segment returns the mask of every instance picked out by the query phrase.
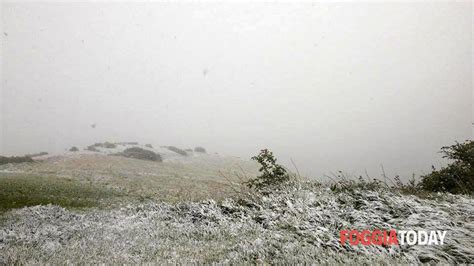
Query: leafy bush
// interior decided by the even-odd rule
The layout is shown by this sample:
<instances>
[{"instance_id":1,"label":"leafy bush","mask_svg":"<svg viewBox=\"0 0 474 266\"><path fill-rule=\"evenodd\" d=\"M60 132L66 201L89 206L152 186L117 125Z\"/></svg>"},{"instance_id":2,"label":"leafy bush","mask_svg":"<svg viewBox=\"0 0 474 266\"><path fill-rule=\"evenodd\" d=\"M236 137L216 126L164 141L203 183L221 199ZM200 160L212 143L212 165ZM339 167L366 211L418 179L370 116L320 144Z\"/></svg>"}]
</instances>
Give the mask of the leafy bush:
<instances>
[{"instance_id":1,"label":"leafy bush","mask_svg":"<svg viewBox=\"0 0 474 266\"><path fill-rule=\"evenodd\" d=\"M70 148L69 151L72 152L76 152L80 150L76 147L74 146Z\"/></svg>"},{"instance_id":2,"label":"leafy bush","mask_svg":"<svg viewBox=\"0 0 474 266\"><path fill-rule=\"evenodd\" d=\"M99 152L99 151L96 147L95 145L91 145L87 147L84 149L90 151L95 152Z\"/></svg>"},{"instance_id":3,"label":"leafy bush","mask_svg":"<svg viewBox=\"0 0 474 266\"><path fill-rule=\"evenodd\" d=\"M95 152L99 152L100 151L96 148L104 148L109 149L116 148L118 144L113 143L109 142L105 142L103 143L96 143L87 147L85 150L87 150Z\"/></svg>"},{"instance_id":4,"label":"leafy bush","mask_svg":"<svg viewBox=\"0 0 474 266\"><path fill-rule=\"evenodd\" d=\"M388 188L387 184L378 179L374 178L370 180L366 180L360 176L358 179L351 179L344 177L336 182L330 185L330 189L335 192L348 191L362 190L377 191L381 190L385 188ZM342 175L337 176L343 176Z\"/></svg>"},{"instance_id":5,"label":"leafy bush","mask_svg":"<svg viewBox=\"0 0 474 266\"><path fill-rule=\"evenodd\" d=\"M126 145L137 145L140 143L136 142L116 142L113 144L119 145L123 145L121 146Z\"/></svg>"},{"instance_id":6,"label":"leafy bush","mask_svg":"<svg viewBox=\"0 0 474 266\"><path fill-rule=\"evenodd\" d=\"M124 150L123 152L115 154L113 155L124 156L122 157L133 158L142 160L146 160L155 161L161 162L162 160L161 156L152 151L143 149L138 147L132 147Z\"/></svg>"},{"instance_id":7,"label":"leafy bush","mask_svg":"<svg viewBox=\"0 0 474 266\"><path fill-rule=\"evenodd\" d=\"M408 194L416 194L420 195L418 186L417 182L415 178L415 174L413 174L411 178L405 183L401 180L399 176L397 174L394 178L395 182L395 184L394 188L397 188L401 190L401 192Z\"/></svg>"},{"instance_id":8,"label":"leafy bush","mask_svg":"<svg viewBox=\"0 0 474 266\"><path fill-rule=\"evenodd\" d=\"M196 152L202 153L206 153L206 152L205 148L201 147L195 147L194 150Z\"/></svg>"},{"instance_id":9,"label":"leafy bush","mask_svg":"<svg viewBox=\"0 0 474 266\"><path fill-rule=\"evenodd\" d=\"M102 145L102 147L110 149L111 148L116 148L116 145L113 143L108 142L104 142Z\"/></svg>"},{"instance_id":10,"label":"leafy bush","mask_svg":"<svg viewBox=\"0 0 474 266\"><path fill-rule=\"evenodd\" d=\"M267 149L264 149L260 151L259 155L253 157L250 159L257 161L261 166L259 170L261 175L257 177L246 182L247 186L250 188L254 188L259 189L266 188L271 186L280 185L291 180L289 175L284 167L276 163L277 160L274 156L272 152Z\"/></svg>"},{"instance_id":11,"label":"leafy bush","mask_svg":"<svg viewBox=\"0 0 474 266\"><path fill-rule=\"evenodd\" d=\"M474 194L474 143L471 139L462 143L457 143L451 146L442 147L440 151L444 154L443 158L447 158L454 161L451 164L438 170L433 167L433 171L428 175L422 176L419 186L425 190L437 192L444 192L470 194Z\"/></svg>"},{"instance_id":12,"label":"leafy bush","mask_svg":"<svg viewBox=\"0 0 474 266\"><path fill-rule=\"evenodd\" d=\"M14 156L10 157L0 156L0 165L4 164L13 163L14 163L33 162L35 161L30 157L28 156Z\"/></svg>"},{"instance_id":13,"label":"leafy bush","mask_svg":"<svg viewBox=\"0 0 474 266\"><path fill-rule=\"evenodd\" d=\"M150 144L145 144L145 147L149 148L153 148L154 147Z\"/></svg>"},{"instance_id":14,"label":"leafy bush","mask_svg":"<svg viewBox=\"0 0 474 266\"><path fill-rule=\"evenodd\" d=\"M172 151L184 156L187 156L188 155L186 151L183 150L173 146L168 146L167 148Z\"/></svg>"}]
</instances>

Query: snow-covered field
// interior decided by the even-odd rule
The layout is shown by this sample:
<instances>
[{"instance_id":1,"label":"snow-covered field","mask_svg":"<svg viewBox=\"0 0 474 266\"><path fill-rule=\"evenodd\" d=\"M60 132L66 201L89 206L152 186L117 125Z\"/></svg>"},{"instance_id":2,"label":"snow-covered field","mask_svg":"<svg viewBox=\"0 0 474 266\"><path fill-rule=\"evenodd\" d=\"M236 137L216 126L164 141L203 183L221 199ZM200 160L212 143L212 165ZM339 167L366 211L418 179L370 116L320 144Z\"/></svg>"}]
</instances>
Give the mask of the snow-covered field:
<instances>
[{"instance_id":1,"label":"snow-covered field","mask_svg":"<svg viewBox=\"0 0 474 266\"><path fill-rule=\"evenodd\" d=\"M147 194L143 200L123 201L105 208L67 209L53 205L24 207L6 212L0 218L0 264L7 263L147 263L304 263L419 263L430 262L453 263L472 263L474 259L474 200L469 196L437 195L424 199L411 195L405 195L386 189L374 191L356 188L352 190L333 191L327 186L305 181L280 192L256 198L237 196L229 191L218 172L222 170L230 175L234 171L255 172L255 165L238 159L197 153L182 159L172 154L161 163L82 152L57 156L47 156L42 163L9 165L0 167L0 179L3 173L54 175L61 178L74 178L90 184L125 191L131 195ZM339 242L340 229L447 230L444 246L342 246ZM170 199L164 195L180 187L181 191ZM194 186L186 185L194 182Z\"/></svg>"},{"instance_id":2,"label":"snow-covered field","mask_svg":"<svg viewBox=\"0 0 474 266\"><path fill-rule=\"evenodd\" d=\"M152 202L131 205L109 210L70 211L56 206L35 206L12 211L7 216L0 230L0 247L2 260L6 263L56 263L73 262L84 263L115 262L204 263L219 262L223 263L262 262L274 263L278 262L339 263L386 262L391 263L418 263L422 262L471 263L474 259L474 201L466 197L446 195L429 200L396 194L386 191L374 192L368 191L334 192L324 187L305 185L249 204L228 200L218 203L211 200L197 203L186 202L175 204ZM418 230L448 230L444 246L406 246L400 247L365 246L353 247L349 245L342 247L339 243L339 230L346 228L384 228Z\"/></svg>"}]
</instances>

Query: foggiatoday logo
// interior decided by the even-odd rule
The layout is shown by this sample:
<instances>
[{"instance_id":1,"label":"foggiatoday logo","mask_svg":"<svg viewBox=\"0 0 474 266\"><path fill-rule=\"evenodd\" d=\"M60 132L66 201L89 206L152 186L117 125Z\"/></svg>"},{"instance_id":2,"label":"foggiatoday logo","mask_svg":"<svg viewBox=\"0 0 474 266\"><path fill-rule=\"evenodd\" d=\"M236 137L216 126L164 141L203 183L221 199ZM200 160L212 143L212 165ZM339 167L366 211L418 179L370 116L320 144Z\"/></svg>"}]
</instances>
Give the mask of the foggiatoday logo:
<instances>
[{"instance_id":1,"label":"foggiatoday logo","mask_svg":"<svg viewBox=\"0 0 474 266\"><path fill-rule=\"evenodd\" d=\"M447 231L425 231L421 230L417 231L412 230L406 231L398 231L391 229L393 230L372 230L374 231L366 230L361 231L355 230L340 230L340 242L342 246L348 243L351 245L382 245L386 246L393 245L444 245L444 242Z\"/></svg>"}]
</instances>

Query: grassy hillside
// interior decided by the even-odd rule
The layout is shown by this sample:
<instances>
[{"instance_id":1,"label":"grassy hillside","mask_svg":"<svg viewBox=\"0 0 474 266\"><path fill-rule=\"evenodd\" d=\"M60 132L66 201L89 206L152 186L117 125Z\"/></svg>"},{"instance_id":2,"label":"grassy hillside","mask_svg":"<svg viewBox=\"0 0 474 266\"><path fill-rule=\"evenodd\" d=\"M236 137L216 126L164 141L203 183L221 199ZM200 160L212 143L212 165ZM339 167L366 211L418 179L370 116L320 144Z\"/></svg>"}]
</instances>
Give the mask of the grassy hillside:
<instances>
[{"instance_id":1,"label":"grassy hillside","mask_svg":"<svg viewBox=\"0 0 474 266\"><path fill-rule=\"evenodd\" d=\"M19 207L51 203L66 207L93 206L102 206L123 201L142 201L148 199L172 202L187 200L222 199L232 191L227 182L222 176L221 172L231 176L234 171L246 171L249 175L256 172L256 166L250 163L233 158L227 158L208 155L204 155L183 161L156 162L123 157L91 154L75 155L52 157L40 162L4 165L0 166L0 199L5 199L1 205L3 210ZM101 201L106 203L99 204L95 201Z\"/></svg>"},{"instance_id":2,"label":"grassy hillside","mask_svg":"<svg viewBox=\"0 0 474 266\"><path fill-rule=\"evenodd\" d=\"M73 179L47 176L42 176L15 174L8 174L0 177L0 213L16 208L21 208L27 206L44 205L51 204L69 208L77 208L96 207L108 205L121 197L126 195L115 190L109 189L102 186L94 185L83 183Z\"/></svg>"}]
</instances>

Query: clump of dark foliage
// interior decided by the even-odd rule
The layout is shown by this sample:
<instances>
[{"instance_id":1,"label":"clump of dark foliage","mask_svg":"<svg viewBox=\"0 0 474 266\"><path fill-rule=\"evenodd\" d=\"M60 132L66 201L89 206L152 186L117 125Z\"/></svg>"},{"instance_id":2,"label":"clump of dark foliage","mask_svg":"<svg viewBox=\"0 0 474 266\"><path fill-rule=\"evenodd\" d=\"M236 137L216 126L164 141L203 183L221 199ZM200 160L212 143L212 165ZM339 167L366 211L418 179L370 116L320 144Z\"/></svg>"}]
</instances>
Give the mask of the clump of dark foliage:
<instances>
[{"instance_id":1,"label":"clump of dark foliage","mask_svg":"<svg viewBox=\"0 0 474 266\"><path fill-rule=\"evenodd\" d=\"M172 151L181 155L186 156L188 155L187 152L181 149L174 146L168 146L167 148Z\"/></svg>"},{"instance_id":2,"label":"clump of dark foliage","mask_svg":"<svg viewBox=\"0 0 474 266\"><path fill-rule=\"evenodd\" d=\"M99 152L99 150L95 147L97 146L91 145L87 147L84 149L90 151L95 152Z\"/></svg>"},{"instance_id":3,"label":"clump of dark foliage","mask_svg":"<svg viewBox=\"0 0 474 266\"><path fill-rule=\"evenodd\" d=\"M195 147L194 150L196 152L202 153L206 153L206 149L202 147Z\"/></svg>"},{"instance_id":4,"label":"clump of dark foliage","mask_svg":"<svg viewBox=\"0 0 474 266\"><path fill-rule=\"evenodd\" d=\"M136 142L116 142L113 144L119 145L123 145L121 146L128 145L137 145L140 143Z\"/></svg>"},{"instance_id":5,"label":"clump of dark foliage","mask_svg":"<svg viewBox=\"0 0 474 266\"><path fill-rule=\"evenodd\" d=\"M123 152L114 154L114 155L119 156L121 156L129 158L133 158L143 160L162 162L162 159L160 155L152 151L144 149L137 147L132 147L124 150Z\"/></svg>"},{"instance_id":6,"label":"clump of dark foliage","mask_svg":"<svg viewBox=\"0 0 474 266\"><path fill-rule=\"evenodd\" d=\"M358 179L354 180L355 179L350 179L344 176L341 171L337 174L338 181L331 184L330 189L335 192L348 191L361 190L359 189L371 190L373 191L382 189L387 187L387 184L376 178L370 179L370 178L366 180L360 176Z\"/></svg>"},{"instance_id":7,"label":"clump of dark foliage","mask_svg":"<svg viewBox=\"0 0 474 266\"><path fill-rule=\"evenodd\" d=\"M95 152L99 152L98 148L105 148L109 149L116 148L117 146L117 144L109 142L106 142L102 143L96 143L87 147L86 150L92 151Z\"/></svg>"},{"instance_id":8,"label":"clump of dark foliage","mask_svg":"<svg viewBox=\"0 0 474 266\"><path fill-rule=\"evenodd\" d=\"M249 188L262 189L280 185L289 181L290 181L290 177L288 173L284 167L275 162L277 161L272 152L267 149L264 149L260 151L259 155L253 157L250 159L257 161L261 166L259 170L261 174L255 178L245 182Z\"/></svg>"},{"instance_id":9,"label":"clump of dark foliage","mask_svg":"<svg viewBox=\"0 0 474 266\"><path fill-rule=\"evenodd\" d=\"M109 149L112 148L116 148L116 144L109 142L106 142L102 143L96 143L92 146L98 147L107 148Z\"/></svg>"},{"instance_id":10,"label":"clump of dark foliage","mask_svg":"<svg viewBox=\"0 0 474 266\"><path fill-rule=\"evenodd\" d=\"M463 143L457 143L453 145L442 147L441 151L444 155L443 157L452 161L449 165L438 170L433 167L432 173L422 176L418 183L414 175L407 182L403 182L399 176L395 176L393 180L384 175L384 181L377 179L370 179L368 176L366 180L361 177L357 180L345 177L340 171L333 179L334 183L331 186L331 190L335 191L360 189L377 190L389 188L396 189L403 193L410 194L424 195L431 192L447 192L455 194L474 194L474 141L466 141Z\"/></svg>"},{"instance_id":11,"label":"clump of dark foliage","mask_svg":"<svg viewBox=\"0 0 474 266\"><path fill-rule=\"evenodd\" d=\"M412 178L409 179L407 183L402 182L399 176L398 175L394 178L396 186L393 187L401 190L401 192L408 194L416 194L420 192L419 186L415 178L415 173L414 175L413 173Z\"/></svg>"},{"instance_id":12,"label":"clump of dark foliage","mask_svg":"<svg viewBox=\"0 0 474 266\"><path fill-rule=\"evenodd\" d=\"M70 148L69 151L72 152L76 152L80 150L76 147L74 146Z\"/></svg>"},{"instance_id":13,"label":"clump of dark foliage","mask_svg":"<svg viewBox=\"0 0 474 266\"><path fill-rule=\"evenodd\" d=\"M448 192L458 194L474 194L474 141L470 140L461 143L457 143L451 146L442 147L441 152L445 155L442 157L453 161L449 165L438 170L433 167L433 172L427 175L421 177L419 185L422 189L437 192Z\"/></svg>"},{"instance_id":14,"label":"clump of dark foliage","mask_svg":"<svg viewBox=\"0 0 474 266\"><path fill-rule=\"evenodd\" d=\"M28 156L14 156L10 157L0 156L0 165L4 164L13 163L14 163L33 162L35 161L30 157Z\"/></svg>"},{"instance_id":15,"label":"clump of dark foliage","mask_svg":"<svg viewBox=\"0 0 474 266\"><path fill-rule=\"evenodd\" d=\"M116 148L116 144L108 142L106 142L102 144L104 148Z\"/></svg>"},{"instance_id":16,"label":"clump of dark foliage","mask_svg":"<svg viewBox=\"0 0 474 266\"><path fill-rule=\"evenodd\" d=\"M329 187L333 191L348 191L362 189L374 190L389 189L396 189L403 193L410 194L420 194L434 192L447 192L455 194L474 194L474 141L470 140L461 143L457 143L453 145L442 147L441 151L444 155L443 157L452 161L448 166L438 169L433 168L432 173L422 176L418 183L414 175L405 184L398 175L393 179L384 175L382 180L375 178L364 178L360 177L357 179L345 176L341 171L331 179L335 182ZM259 170L261 175L244 183L250 188L260 189L269 188L286 183L291 179L289 174L284 167L276 163L276 159L271 151L264 149L258 155L251 158L258 162L261 166Z\"/></svg>"},{"instance_id":17,"label":"clump of dark foliage","mask_svg":"<svg viewBox=\"0 0 474 266\"><path fill-rule=\"evenodd\" d=\"M154 147L150 144L145 144L145 147L149 148L153 148Z\"/></svg>"}]
</instances>

